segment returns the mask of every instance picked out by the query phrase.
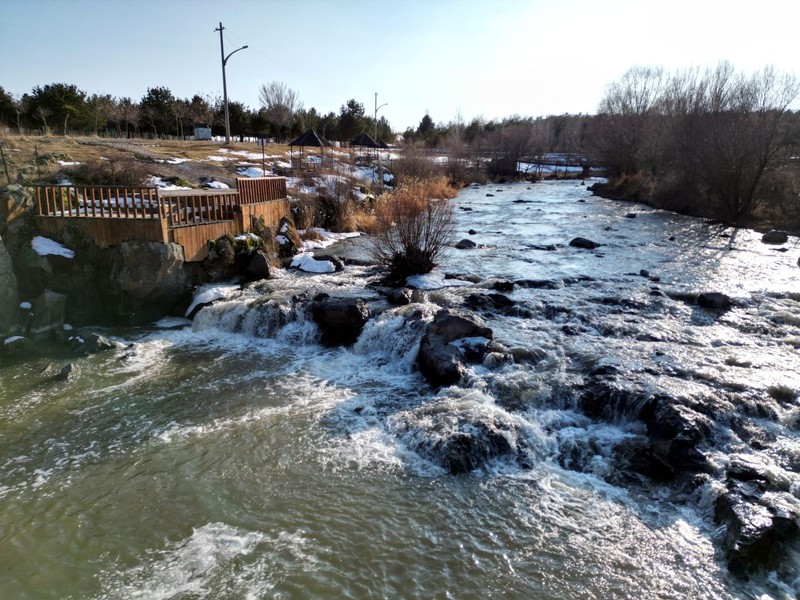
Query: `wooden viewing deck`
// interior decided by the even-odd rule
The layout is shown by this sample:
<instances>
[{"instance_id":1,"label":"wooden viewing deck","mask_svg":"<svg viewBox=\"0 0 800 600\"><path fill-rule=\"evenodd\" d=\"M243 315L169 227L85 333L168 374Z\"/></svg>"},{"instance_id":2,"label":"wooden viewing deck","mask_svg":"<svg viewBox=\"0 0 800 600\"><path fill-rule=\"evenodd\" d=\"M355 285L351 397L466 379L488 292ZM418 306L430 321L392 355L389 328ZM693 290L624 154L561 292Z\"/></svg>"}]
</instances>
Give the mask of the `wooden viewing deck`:
<instances>
[{"instance_id":1,"label":"wooden viewing deck","mask_svg":"<svg viewBox=\"0 0 800 600\"><path fill-rule=\"evenodd\" d=\"M45 234L55 234L67 227L78 227L102 249L127 241L140 240L178 243L184 248L185 261L202 261L207 255L207 242L228 234L237 235L250 229L251 217L262 218L268 227L277 227L281 217L289 214L290 207L286 195L286 182L284 177L265 177L261 178L236 178L236 189L206 190L164 190L153 187L123 187L63 185L53 186L35 186L37 203L36 223L39 231Z\"/></svg>"}]
</instances>

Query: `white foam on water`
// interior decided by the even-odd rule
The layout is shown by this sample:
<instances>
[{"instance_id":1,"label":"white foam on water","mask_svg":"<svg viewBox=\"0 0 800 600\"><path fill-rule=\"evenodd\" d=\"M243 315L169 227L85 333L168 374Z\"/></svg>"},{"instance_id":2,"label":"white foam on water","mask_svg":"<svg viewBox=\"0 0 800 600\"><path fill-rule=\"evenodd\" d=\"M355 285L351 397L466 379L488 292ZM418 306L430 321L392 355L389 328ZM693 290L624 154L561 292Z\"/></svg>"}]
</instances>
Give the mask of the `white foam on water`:
<instances>
[{"instance_id":1,"label":"white foam on water","mask_svg":"<svg viewBox=\"0 0 800 600\"><path fill-rule=\"evenodd\" d=\"M104 573L100 575L106 589L96 598L115 598L161 600L179 597L206 597L223 590L232 584L241 586L244 582L237 579L235 564L242 558L252 554L259 545L270 541L263 533L243 531L223 523L216 522L207 524L195 529L191 536L160 551L153 552L144 558L142 564L120 573Z\"/></svg>"}]
</instances>

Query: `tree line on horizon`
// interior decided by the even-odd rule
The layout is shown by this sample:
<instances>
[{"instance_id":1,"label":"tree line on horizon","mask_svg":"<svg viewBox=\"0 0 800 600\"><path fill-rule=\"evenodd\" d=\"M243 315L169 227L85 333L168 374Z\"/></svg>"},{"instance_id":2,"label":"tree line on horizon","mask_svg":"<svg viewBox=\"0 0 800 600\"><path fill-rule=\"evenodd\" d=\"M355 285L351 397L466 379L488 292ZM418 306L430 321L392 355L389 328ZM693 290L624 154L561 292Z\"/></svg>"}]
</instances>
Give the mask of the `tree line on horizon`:
<instances>
[{"instance_id":1,"label":"tree line on horizon","mask_svg":"<svg viewBox=\"0 0 800 600\"><path fill-rule=\"evenodd\" d=\"M33 87L32 91L16 98L0 85L0 125L19 134L91 135L121 137L168 137L182 139L193 135L195 126L210 127L213 135L224 135L224 106L222 98L197 93L190 98L177 98L167 86L150 87L139 101L126 97L116 97L109 94L88 94L73 84L52 83ZM278 82L260 86L260 108L253 109L237 101L228 101L229 122L232 136L262 137L285 142L312 128L328 139L348 142L364 131L373 134L377 123L367 115L363 104L352 98L342 105L338 113L333 111L324 114L313 108L305 109L293 90ZM377 121L378 137L390 143L394 141L391 126L384 116Z\"/></svg>"}]
</instances>

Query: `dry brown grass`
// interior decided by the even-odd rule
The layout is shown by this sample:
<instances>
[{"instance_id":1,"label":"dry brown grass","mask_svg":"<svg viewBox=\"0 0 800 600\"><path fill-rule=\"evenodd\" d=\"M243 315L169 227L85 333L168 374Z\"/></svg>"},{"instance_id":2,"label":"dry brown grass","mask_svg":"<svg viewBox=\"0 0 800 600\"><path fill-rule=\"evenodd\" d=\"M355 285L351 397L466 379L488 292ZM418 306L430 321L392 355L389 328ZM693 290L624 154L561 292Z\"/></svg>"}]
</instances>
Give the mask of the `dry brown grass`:
<instances>
[{"instance_id":1,"label":"dry brown grass","mask_svg":"<svg viewBox=\"0 0 800 600\"><path fill-rule=\"evenodd\" d=\"M89 137L41 136L23 136L8 134L0 136L11 181L15 182L21 173L26 183L49 181L65 171L58 161L87 163L107 158L110 152L126 155L147 165L150 173L160 175L174 175L175 166L157 162L172 158L182 158L194 161L206 160L210 156L226 156L219 151L225 147L225 143L205 141L121 139ZM261 148L259 144L245 142L241 143L235 142L226 147L233 152L244 151L261 156ZM266 156L284 156L288 154L288 146L281 144L269 144L265 149ZM232 158L230 168L234 162L245 161L259 165L259 160L246 158L236 154L227 153ZM210 169L219 169L220 163L206 162ZM0 183L6 184L5 173L0 167ZM41 160L50 156L50 160ZM37 154L40 158L37 165Z\"/></svg>"},{"instance_id":2,"label":"dry brown grass","mask_svg":"<svg viewBox=\"0 0 800 600\"><path fill-rule=\"evenodd\" d=\"M457 194L443 176L430 179L410 179L393 191L382 194L376 201L372 254L377 261L389 270L392 277L400 280L410 275L430 272L437 264L445 250L451 243L455 235L455 219L452 206L448 200Z\"/></svg>"}]
</instances>

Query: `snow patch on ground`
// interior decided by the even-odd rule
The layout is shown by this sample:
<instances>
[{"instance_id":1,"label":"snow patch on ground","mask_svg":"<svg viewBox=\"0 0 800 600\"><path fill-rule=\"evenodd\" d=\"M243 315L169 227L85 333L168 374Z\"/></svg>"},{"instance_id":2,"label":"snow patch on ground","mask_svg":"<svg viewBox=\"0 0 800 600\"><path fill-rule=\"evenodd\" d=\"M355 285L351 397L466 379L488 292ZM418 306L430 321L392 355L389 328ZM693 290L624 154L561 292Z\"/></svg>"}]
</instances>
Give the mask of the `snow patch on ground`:
<instances>
[{"instance_id":1,"label":"snow patch on ground","mask_svg":"<svg viewBox=\"0 0 800 600\"><path fill-rule=\"evenodd\" d=\"M164 190L182 190L193 189L189 187L180 186L169 183L161 178L156 176L149 176L146 181L146 185L151 186L157 187Z\"/></svg>"},{"instance_id":2,"label":"snow patch on ground","mask_svg":"<svg viewBox=\"0 0 800 600\"><path fill-rule=\"evenodd\" d=\"M19 304L19 307L22 309L29 310L32 308L32 304L30 302L24 301Z\"/></svg>"},{"instance_id":3,"label":"snow patch on ground","mask_svg":"<svg viewBox=\"0 0 800 600\"><path fill-rule=\"evenodd\" d=\"M210 181L203 184L206 187L213 189L230 189L230 186L222 182L218 181Z\"/></svg>"},{"instance_id":4,"label":"snow patch on ground","mask_svg":"<svg viewBox=\"0 0 800 600\"><path fill-rule=\"evenodd\" d=\"M73 250L67 248L55 241L42 236L37 236L32 239L31 245L34 251L40 256L53 255L61 256L67 258L74 258L75 254Z\"/></svg>"},{"instance_id":5,"label":"snow patch on ground","mask_svg":"<svg viewBox=\"0 0 800 600\"><path fill-rule=\"evenodd\" d=\"M13 343L19 340L23 339L23 336L11 336L13 337L6 338L4 341L4 345L8 345Z\"/></svg>"}]
</instances>

